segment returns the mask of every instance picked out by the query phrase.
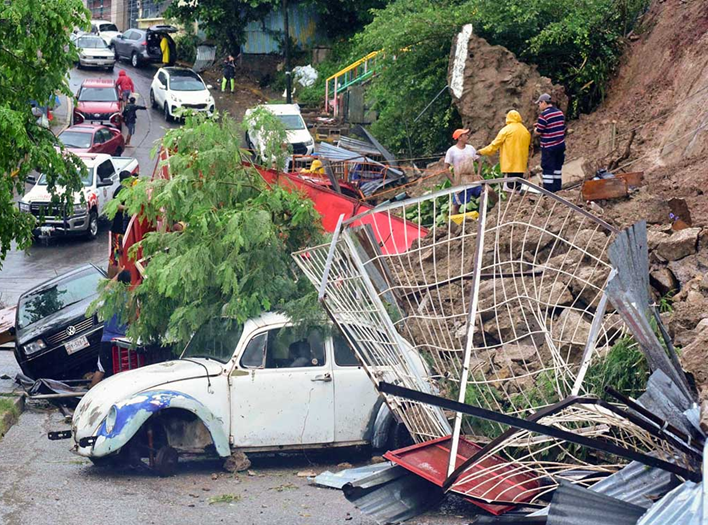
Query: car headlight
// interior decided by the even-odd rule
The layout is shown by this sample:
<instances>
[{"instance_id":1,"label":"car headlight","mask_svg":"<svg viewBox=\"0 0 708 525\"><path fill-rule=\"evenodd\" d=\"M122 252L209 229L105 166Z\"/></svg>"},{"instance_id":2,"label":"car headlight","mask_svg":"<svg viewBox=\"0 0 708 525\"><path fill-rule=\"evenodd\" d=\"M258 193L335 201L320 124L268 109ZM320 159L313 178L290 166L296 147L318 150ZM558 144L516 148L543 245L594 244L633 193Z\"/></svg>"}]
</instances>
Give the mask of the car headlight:
<instances>
[{"instance_id":1,"label":"car headlight","mask_svg":"<svg viewBox=\"0 0 708 525\"><path fill-rule=\"evenodd\" d=\"M305 144L307 145L305 146L310 146L314 145L314 141L313 139L309 139Z\"/></svg>"},{"instance_id":2,"label":"car headlight","mask_svg":"<svg viewBox=\"0 0 708 525\"><path fill-rule=\"evenodd\" d=\"M107 433L110 434L113 432L117 418L117 409L114 404L109 411L108 415L106 416L105 423L105 428Z\"/></svg>"},{"instance_id":3,"label":"car headlight","mask_svg":"<svg viewBox=\"0 0 708 525\"><path fill-rule=\"evenodd\" d=\"M46 348L46 343L41 339L31 342L24 346L24 353L29 356L29 355L34 354Z\"/></svg>"},{"instance_id":4,"label":"car headlight","mask_svg":"<svg viewBox=\"0 0 708 525\"><path fill-rule=\"evenodd\" d=\"M87 213L87 209L86 205L79 204L75 204L73 208L73 214L76 215L83 215Z\"/></svg>"},{"instance_id":5,"label":"car headlight","mask_svg":"<svg viewBox=\"0 0 708 525\"><path fill-rule=\"evenodd\" d=\"M31 204L20 201L19 204L19 208L21 212L29 212L30 210L30 205Z\"/></svg>"}]
</instances>

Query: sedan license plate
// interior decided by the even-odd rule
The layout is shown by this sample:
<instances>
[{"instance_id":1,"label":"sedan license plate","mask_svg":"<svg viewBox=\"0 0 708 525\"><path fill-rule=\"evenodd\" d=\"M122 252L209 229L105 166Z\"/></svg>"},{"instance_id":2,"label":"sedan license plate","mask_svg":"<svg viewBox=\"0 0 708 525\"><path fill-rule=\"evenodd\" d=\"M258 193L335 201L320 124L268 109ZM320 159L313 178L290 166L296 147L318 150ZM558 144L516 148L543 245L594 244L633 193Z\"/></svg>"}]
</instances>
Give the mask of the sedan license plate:
<instances>
[{"instance_id":1,"label":"sedan license plate","mask_svg":"<svg viewBox=\"0 0 708 525\"><path fill-rule=\"evenodd\" d=\"M72 340L65 343L65 347L68 355L70 355L80 350L89 346L89 343L86 336L81 336L77 338Z\"/></svg>"}]
</instances>

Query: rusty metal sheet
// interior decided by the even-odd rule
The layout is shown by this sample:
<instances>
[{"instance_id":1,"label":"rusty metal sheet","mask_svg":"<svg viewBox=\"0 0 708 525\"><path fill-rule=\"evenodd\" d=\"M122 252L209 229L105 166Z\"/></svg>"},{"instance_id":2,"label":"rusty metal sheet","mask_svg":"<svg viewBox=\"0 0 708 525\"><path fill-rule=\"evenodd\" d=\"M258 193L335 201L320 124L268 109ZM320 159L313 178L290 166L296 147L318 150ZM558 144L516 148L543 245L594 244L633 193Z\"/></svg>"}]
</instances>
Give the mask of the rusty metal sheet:
<instances>
[{"instance_id":1,"label":"rusty metal sheet","mask_svg":"<svg viewBox=\"0 0 708 525\"><path fill-rule=\"evenodd\" d=\"M581 191L583 200L588 201L592 201L621 198L628 196L628 186L626 181L621 178L612 178L614 179L590 180L583 183Z\"/></svg>"},{"instance_id":2,"label":"rusty metal sheet","mask_svg":"<svg viewBox=\"0 0 708 525\"><path fill-rule=\"evenodd\" d=\"M15 340L15 336L10 334L10 330L15 327L16 306L12 306L0 310L0 344L4 344Z\"/></svg>"},{"instance_id":3,"label":"rusty metal sheet","mask_svg":"<svg viewBox=\"0 0 708 525\"><path fill-rule=\"evenodd\" d=\"M467 473L477 473L473 480L453 487L452 491L460 493L476 505L492 514L499 515L515 508L515 504L492 504L491 501L505 501L523 503L531 500L543 489L534 477L521 472L509 475L514 469L503 458L491 455L476 463ZM451 446L451 437L447 436L394 451L386 452L385 458L441 487L446 479ZM460 465L466 460L476 454L482 447L461 437L456 456L456 466Z\"/></svg>"}]
</instances>

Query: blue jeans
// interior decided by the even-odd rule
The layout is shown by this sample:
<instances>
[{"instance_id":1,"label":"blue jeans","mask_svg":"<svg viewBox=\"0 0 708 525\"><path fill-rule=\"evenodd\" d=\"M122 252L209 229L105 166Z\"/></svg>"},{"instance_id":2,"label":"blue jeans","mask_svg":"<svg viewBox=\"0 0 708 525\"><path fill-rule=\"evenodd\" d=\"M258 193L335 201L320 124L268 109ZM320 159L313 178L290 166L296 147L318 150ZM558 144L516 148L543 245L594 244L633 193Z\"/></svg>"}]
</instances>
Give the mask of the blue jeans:
<instances>
[{"instance_id":1,"label":"blue jeans","mask_svg":"<svg viewBox=\"0 0 708 525\"><path fill-rule=\"evenodd\" d=\"M453 196L453 203L457 205L461 205L466 204L473 198L477 198L481 195L482 189L481 185L476 187L470 188Z\"/></svg>"}]
</instances>

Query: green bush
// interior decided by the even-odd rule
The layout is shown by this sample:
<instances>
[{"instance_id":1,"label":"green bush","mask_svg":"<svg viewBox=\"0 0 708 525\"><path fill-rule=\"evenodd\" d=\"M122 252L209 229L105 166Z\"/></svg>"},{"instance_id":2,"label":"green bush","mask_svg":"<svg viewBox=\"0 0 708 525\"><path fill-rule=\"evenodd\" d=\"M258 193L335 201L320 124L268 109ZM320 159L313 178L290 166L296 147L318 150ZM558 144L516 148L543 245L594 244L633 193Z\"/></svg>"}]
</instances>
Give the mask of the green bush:
<instances>
[{"instance_id":1,"label":"green bush","mask_svg":"<svg viewBox=\"0 0 708 525\"><path fill-rule=\"evenodd\" d=\"M200 44L201 40L193 31L187 31L187 32L180 34L175 38L176 52L176 60L182 62L193 65L196 60L197 46Z\"/></svg>"}]
</instances>

